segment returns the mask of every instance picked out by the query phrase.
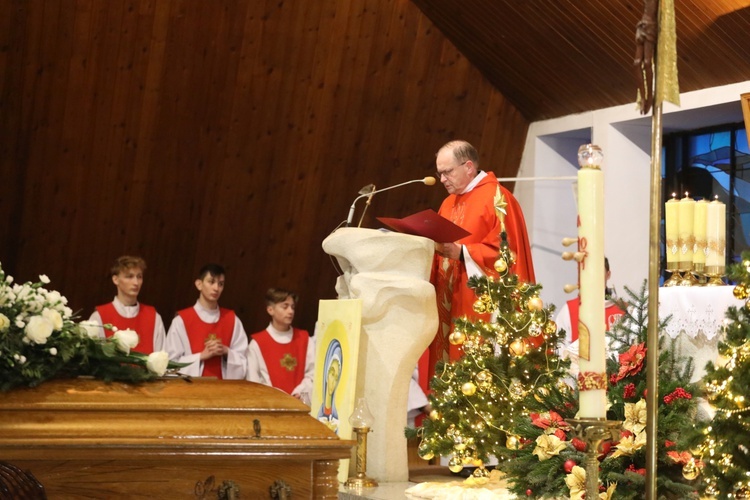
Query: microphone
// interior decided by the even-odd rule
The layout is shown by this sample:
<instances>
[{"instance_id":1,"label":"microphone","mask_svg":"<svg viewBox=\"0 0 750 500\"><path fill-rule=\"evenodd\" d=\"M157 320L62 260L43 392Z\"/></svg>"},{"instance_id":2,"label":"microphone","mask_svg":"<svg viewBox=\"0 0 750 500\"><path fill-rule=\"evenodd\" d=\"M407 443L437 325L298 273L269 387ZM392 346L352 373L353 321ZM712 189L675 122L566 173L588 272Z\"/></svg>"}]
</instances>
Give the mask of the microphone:
<instances>
[{"instance_id":1,"label":"microphone","mask_svg":"<svg viewBox=\"0 0 750 500\"><path fill-rule=\"evenodd\" d=\"M412 183L422 183L429 186L434 185L437 180L433 177L429 176L421 179L417 179L408 181L395 185L376 190L374 189L371 191L361 195L355 198L350 208L346 223L346 227L350 227L354 214L356 202L361 199L367 197L371 199L374 194L393 189Z\"/></svg>"}]
</instances>

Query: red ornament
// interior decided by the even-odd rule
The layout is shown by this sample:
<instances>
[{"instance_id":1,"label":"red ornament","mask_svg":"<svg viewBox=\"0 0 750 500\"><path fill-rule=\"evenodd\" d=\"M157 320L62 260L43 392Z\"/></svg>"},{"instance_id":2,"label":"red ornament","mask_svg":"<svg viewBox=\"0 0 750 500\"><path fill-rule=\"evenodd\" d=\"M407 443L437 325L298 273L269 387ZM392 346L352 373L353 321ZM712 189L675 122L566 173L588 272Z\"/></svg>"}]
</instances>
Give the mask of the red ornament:
<instances>
[{"instance_id":1,"label":"red ornament","mask_svg":"<svg viewBox=\"0 0 750 500\"><path fill-rule=\"evenodd\" d=\"M570 473L572 471L573 467L577 465L577 464L574 460L570 459L564 462L564 470L566 473Z\"/></svg>"},{"instance_id":2,"label":"red ornament","mask_svg":"<svg viewBox=\"0 0 750 500\"><path fill-rule=\"evenodd\" d=\"M586 446L585 442L580 439L576 437L571 440L571 444L574 446L577 451L581 452L585 452L586 450Z\"/></svg>"},{"instance_id":3,"label":"red ornament","mask_svg":"<svg viewBox=\"0 0 750 500\"><path fill-rule=\"evenodd\" d=\"M534 349L538 348L543 344L545 340L543 335L540 335L536 337L527 337L523 340L529 347Z\"/></svg>"},{"instance_id":4,"label":"red ornament","mask_svg":"<svg viewBox=\"0 0 750 500\"><path fill-rule=\"evenodd\" d=\"M531 489L527 489L526 492L526 496L531 497L533 495L533 491Z\"/></svg>"}]
</instances>

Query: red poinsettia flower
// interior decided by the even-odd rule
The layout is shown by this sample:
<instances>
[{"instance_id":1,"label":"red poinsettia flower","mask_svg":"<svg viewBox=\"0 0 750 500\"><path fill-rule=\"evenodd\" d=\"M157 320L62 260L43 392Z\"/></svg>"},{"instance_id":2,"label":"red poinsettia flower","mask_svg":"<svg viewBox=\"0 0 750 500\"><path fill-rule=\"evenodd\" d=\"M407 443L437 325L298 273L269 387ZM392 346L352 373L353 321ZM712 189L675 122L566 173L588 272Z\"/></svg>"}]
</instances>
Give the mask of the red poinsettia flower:
<instances>
[{"instance_id":1,"label":"red poinsettia flower","mask_svg":"<svg viewBox=\"0 0 750 500\"><path fill-rule=\"evenodd\" d=\"M631 398L635 396L635 384L631 383L628 383L624 388L623 394L623 398L627 399Z\"/></svg>"},{"instance_id":2,"label":"red poinsettia flower","mask_svg":"<svg viewBox=\"0 0 750 500\"><path fill-rule=\"evenodd\" d=\"M643 468L636 469L634 464L631 463L626 470L632 472L645 476L646 474L646 470L647 469Z\"/></svg>"},{"instance_id":3,"label":"red poinsettia flower","mask_svg":"<svg viewBox=\"0 0 750 500\"><path fill-rule=\"evenodd\" d=\"M669 440L665 440L665 447L668 448L672 447L676 445L676 443Z\"/></svg>"},{"instance_id":4,"label":"red poinsettia flower","mask_svg":"<svg viewBox=\"0 0 750 500\"><path fill-rule=\"evenodd\" d=\"M666 454L674 463L684 465L688 463L693 458L690 452L684 451L683 452L670 451Z\"/></svg>"},{"instance_id":5,"label":"red poinsettia flower","mask_svg":"<svg viewBox=\"0 0 750 500\"><path fill-rule=\"evenodd\" d=\"M620 367L617 375L613 375L613 379L618 382L628 376L637 374L643 367L646 356L647 349L644 342L630 347L626 352L619 354Z\"/></svg>"},{"instance_id":6,"label":"red poinsettia flower","mask_svg":"<svg viewBox=\"0 0 750 500\"><path fill-rule=\"evenodd\" d=\"M565 422L561 415L554 411L551 411L547 413L530 413L530 417L533 425L546 430L551 427L553 428L566 430L570 429L569 423Z\"/></svg>"}]
</instances>

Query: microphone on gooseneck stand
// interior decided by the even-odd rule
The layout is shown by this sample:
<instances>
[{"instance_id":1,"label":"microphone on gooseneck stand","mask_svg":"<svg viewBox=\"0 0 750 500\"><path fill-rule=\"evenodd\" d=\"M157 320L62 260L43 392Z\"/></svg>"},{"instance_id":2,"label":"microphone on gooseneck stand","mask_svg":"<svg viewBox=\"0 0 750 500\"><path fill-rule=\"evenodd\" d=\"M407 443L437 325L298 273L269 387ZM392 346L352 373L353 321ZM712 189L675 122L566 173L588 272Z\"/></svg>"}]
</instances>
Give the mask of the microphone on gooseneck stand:
<instances>
[{"instance_id":1,"label":"microphone on gooseneck stand","mask_svg":"<svg viewBox=\"0 0 750 500\"><path fill-rule=\"evenodd\" d=\"M368 204L374 194L389 190L409 184L414 183L422 183L426 185L431 186L436 183L436 178L428 176L421 179L410 180L402 183L377 190L373 189L355 198L350 208L346 223L346 227L350 227L354 214L356 202L361 199L366 197L370 198Z\"/></svg>"}]
</instances>

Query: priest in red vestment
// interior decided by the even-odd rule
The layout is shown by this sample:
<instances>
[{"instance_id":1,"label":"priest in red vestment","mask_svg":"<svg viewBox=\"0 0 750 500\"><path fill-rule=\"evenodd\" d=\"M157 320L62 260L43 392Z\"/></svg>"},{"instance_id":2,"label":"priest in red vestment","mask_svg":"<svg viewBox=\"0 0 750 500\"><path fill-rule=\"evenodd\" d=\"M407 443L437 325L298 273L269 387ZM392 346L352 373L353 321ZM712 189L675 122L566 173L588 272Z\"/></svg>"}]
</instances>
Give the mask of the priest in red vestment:
<instances>
[{"instance_id":1,"label":"priest in red vestment","mask_svg":"<svg viewBox=\"0 0 750 500\"><path fill-rule=\"evenodd\" d=\"M439 214L472 234L456 242L436 243L436 252L433 264L431 282L435 285L439 319L439 330L430 347L427 380L433 376L436 363L440 360L458 359L462 353L459 346L450 345L448 341L453 325L453 319L466 316L471 320L489 319L488 315L480 315L474 312L475 292L466 285L471 276L498 276L493 266L499 254L501 223L496 213L494 200L498 189L507 203L504 223L509 245L516 259L511 271L519 276L520 281L534 283L535 279L528 237L522 211L517 201L508 190L501 186L493 173L480 171L478 154L475 148L466 141L450 141L439 150L436 157L437 175L449 194L440 207ZM425 370L420 369L421 379Z\"/></svg>"}]
</instances>

